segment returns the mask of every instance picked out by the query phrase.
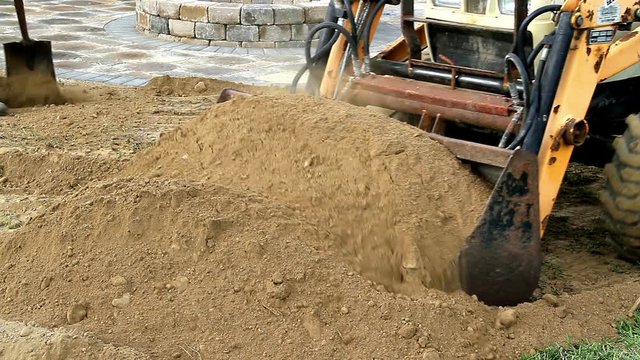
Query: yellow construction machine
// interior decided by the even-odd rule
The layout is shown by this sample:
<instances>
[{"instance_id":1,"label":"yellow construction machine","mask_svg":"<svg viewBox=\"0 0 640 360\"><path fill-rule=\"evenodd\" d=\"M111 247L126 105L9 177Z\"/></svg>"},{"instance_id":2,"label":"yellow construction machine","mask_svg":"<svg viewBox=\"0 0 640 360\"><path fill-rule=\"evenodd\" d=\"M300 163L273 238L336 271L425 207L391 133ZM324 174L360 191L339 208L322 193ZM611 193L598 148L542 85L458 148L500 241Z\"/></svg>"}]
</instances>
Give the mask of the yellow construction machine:
<instances>
[{"instance_id":1,"label":"yellow construction machine","mask_svg":"<svg viewBox=\"0 0 640 360\"><path fill-rule=\"evenodd\" d=\"M492 305L510 305L529 300L538 283L542 260L541 239L570 160L605 167L608 183L602 198L611 229L621 254L633 260L640 260L640 119L629 115L640 112L640 36L636 21L640 21L640 0L568 0L561 4L529 0L427 0L425 17L414 16L414 0L332 0L325 22L310 30L306 52L307 63L294 80L294 88L305 71L309 71L307 90L320 96L393 110L396 118L421 128L460 158L494 181L495 186L482 217L459 256L460 280L465 291ZM374 57L369 51L385 6L399 6L402 36ZM312 53L310 43L317 34L319 38L316 51Z\"/></svg>"},{"instance_id":2,"label":"yellow construction machine","mask_svg":"<svg viewBox=\"0 0 640 360\"><path fill-rule=\"evenodd\" d=\"M640 112L640 34L636 22L640 21L640 0L568 0L561 4L532 0L428 0L423 18L414 16L414 0L332 0L325 21L310 30L305 51L307 63L294 79L294 90L305 72L309 73L306 89L310 93L359 105L390 109L394 118L419 127L496 184L484 213L459 256L460 281L464 290L490 305L512 305L529 300L538 283L542 261L541 239L568 166L573 161L604 167L609 182L602 198L611 229L622 255L640 261L640 119L631 115ZM370 48L384 8L399 5L402 36L375 56L371 56ZM318 36L317 49L312 53L311 42Z\"/></svg>"}]
</instances>

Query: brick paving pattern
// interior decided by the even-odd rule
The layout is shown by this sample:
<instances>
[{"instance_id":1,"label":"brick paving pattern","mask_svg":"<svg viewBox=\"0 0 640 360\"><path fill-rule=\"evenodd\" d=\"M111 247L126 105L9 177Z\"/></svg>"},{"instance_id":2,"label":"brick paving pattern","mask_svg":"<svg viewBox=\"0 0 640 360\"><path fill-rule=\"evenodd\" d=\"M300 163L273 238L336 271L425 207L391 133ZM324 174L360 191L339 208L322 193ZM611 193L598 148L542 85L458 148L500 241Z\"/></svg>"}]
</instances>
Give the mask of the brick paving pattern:
<instances>
[{"instance_id":1,"label":"brick paving pattern","mask_svg":"<svg viewBox=\"0 0 640 360\"><path fill-rule=\"evenodd\" d=\"M259 85L288 85L304 62L303 48L240 48L216 46L214 41L208 46L177 42L141 34L136 28L135 0L27 0L25 4L30 35L35 40L52 40L54 62L58 77L62 79L91 81L134 86L142 86L151 78L159 75L204 77ZM0 43L19 41L20 35L12 1L1 1L0 6ZM372 50L377 52L385 44L399 36L398 15L399 7L395 6L386 10ZM4 53L0 51L0 62L4 63ZM278 36L265 30L265 36Z\"/></svg>"}]
</instances>

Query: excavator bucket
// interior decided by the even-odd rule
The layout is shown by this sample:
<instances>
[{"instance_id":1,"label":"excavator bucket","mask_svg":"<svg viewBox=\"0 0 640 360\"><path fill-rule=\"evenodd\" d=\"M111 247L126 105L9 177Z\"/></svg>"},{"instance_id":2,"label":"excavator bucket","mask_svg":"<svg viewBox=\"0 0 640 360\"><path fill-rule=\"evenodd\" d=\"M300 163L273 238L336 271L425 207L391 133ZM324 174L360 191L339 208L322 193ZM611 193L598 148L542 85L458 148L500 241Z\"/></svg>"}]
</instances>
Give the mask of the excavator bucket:
<instances>
[{"instance_id":1,"label":"excavator bucket","mask_svg":"<svg viewBox=\"0 0 640 360\"><path fill-rule=\"evenodd\" d=\"M478 299L490 305L502 306L515 305L529 300L538 283L542 261L540 232L538 174L537 158L535 154L519 149L514 151L495 186L479 223L472 233L466 240L466 244L459 256L459 269L462 288L466 293L476 295Z\"/></svg>"}]
</instances>

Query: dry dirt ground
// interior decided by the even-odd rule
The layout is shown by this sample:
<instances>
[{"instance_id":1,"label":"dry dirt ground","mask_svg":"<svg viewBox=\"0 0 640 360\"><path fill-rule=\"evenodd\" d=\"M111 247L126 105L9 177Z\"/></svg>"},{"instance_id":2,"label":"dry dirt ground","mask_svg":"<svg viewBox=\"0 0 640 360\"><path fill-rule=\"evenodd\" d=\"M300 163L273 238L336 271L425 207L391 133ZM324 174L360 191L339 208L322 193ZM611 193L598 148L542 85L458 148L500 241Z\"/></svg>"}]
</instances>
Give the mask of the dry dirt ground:
<instances>
[{"instance_id":1,"label":"dry dirt ground","mask_svg":"<svg viewBox=\"0 0 640 360\"><path fill-rule=\"evenodd\" d=\"M598 169L572 167L544 241L545 261L543 273L534 301L514 307L515 316L506 327L495 324L505 309L487 306L456 290L453 261L466 235L470 232L491 189L448 153L417 130L362 108L298 96L275 96L284 90L233 85L261 96L215 105L217 93L229 84L203 79L170 79L155 78L145 89L135 89L68 83L62 89L72 104L19 109L0 119L0 268L0 357L10 359L255 359L259 358L338 359L513 359L536 348L571 338L598 340L615 334L614 322L625 315L640 293L638 268L616 258L601 224L596 194L603 182Z\"/></svg>"}]
</instances>

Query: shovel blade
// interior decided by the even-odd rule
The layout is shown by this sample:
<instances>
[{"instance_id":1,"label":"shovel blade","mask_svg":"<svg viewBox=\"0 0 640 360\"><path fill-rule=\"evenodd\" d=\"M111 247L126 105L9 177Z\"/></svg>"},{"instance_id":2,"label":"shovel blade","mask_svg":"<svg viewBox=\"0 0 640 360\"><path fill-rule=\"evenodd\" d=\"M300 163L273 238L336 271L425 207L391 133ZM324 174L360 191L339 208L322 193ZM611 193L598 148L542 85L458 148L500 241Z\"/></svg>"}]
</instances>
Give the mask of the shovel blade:
<instances>
[{"instance_id":1,"label":"shovel blade","mask_svg":"<svg viewBox=\"0 0 640 360\"><path fill-rule=\"evenodd\" d=\"M51 41L31 41L27 43L19 42L4 43L4 48L6 63L7 85L7 94L5 94L7 105L11 107L17 107L50 104L59 104L65 102L58 88L52 57Z\"/></svg>"},{"instance_id":2,"label":"shovel blade","mask_svg":"<svg viewBox=\"0 0 640 360\"><path fill-rule=\"evenodd\" d=\"M47 41L32 41L28 43L17 42L5 43L4 48L6 63L6 69L7 77L36 73L43 77L56 81L56 77L53 63L51 42Z\"/></svg>"},{"instance_id":3,"label":"shovel blade","mask_svg":"<svg viewBox=\"0 0 640 360\"><path fill-rule=\"evenodd\" d=\"M531 153L523 150L515 150L495 186L483 215L478 225L466 240L466 245L459 256L460 279L463 290L470 295L476 295L480 301L496 306L509 306L528 301L538 284L542 261L540 231L538 178L537 156Z\"/></svg>"}]
</instances>

